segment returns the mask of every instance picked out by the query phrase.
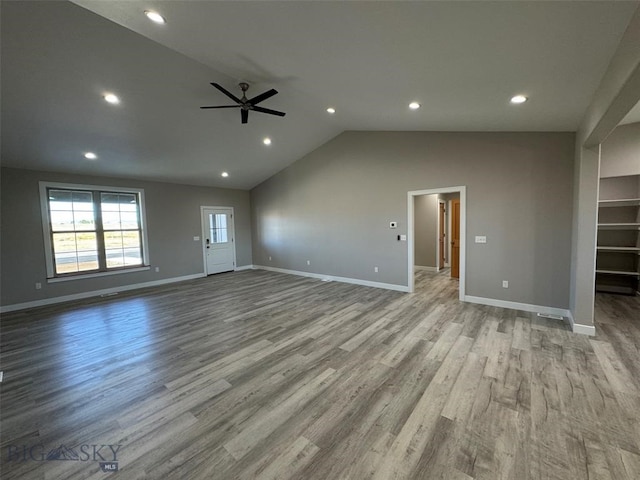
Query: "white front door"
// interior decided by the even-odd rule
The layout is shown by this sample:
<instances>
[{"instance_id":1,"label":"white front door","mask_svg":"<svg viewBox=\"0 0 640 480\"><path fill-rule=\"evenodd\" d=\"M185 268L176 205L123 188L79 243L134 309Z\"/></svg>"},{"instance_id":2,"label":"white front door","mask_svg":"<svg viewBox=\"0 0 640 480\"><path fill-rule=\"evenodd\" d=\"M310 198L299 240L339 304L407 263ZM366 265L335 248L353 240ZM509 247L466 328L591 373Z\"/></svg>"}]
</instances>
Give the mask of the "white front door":
<instances>
[{"instance_id":1,"label":"white front door","mask_svg":"<svg viewBox=\"0 0 640 480\"><path fill-rule=\"evenodd\" d=\"M225 207L201 207L202 213L203 239L203 243L205 266L205 274L209 275L222 272L231 271L235 269L235 248L234 235L233 208Z\"/></svg>"}]
</instances>

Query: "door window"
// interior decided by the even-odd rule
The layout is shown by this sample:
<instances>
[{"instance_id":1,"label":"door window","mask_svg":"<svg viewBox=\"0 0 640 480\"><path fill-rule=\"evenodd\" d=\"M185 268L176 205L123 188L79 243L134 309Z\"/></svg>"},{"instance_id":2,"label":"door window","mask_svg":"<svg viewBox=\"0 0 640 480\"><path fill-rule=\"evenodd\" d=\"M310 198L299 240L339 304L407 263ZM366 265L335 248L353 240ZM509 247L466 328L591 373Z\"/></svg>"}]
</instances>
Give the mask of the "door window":
<instances>
[{"instance_id":1,"label":"door window","mask_svg":"<svg viewBox=\"0 0 640 480\"><path fill-rule=\"evenodd\" d=\"M227 214L210 214L209 217L210 233L211 243L215 244L228 243L228 237Z\"/></svg>"}]
</instances>

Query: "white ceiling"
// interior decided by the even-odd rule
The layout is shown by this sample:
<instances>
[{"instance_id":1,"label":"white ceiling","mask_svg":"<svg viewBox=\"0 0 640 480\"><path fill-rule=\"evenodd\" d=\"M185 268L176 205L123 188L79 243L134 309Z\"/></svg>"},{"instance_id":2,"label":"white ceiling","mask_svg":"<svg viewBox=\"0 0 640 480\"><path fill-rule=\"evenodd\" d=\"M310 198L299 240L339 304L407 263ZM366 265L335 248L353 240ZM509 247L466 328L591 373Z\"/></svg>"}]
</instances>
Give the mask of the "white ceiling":
<instances>
[{"instance_id":1,"label":"white ceiling","mask_svg":"<svg viewBox=\"0 0 640 480\"><path fill-rule=\"evenodd\" d=\"M6 166L162 180L191 184L251 188L345 130L551 131L575 131L639 1L430 2L218 1L106 1L78 0L74 2L2 2L2 163ZM273 87L281 92L260 105L288 113L282 118L251 112L248 125L241 125L238 110L200 110L199 106L230 103L208 83L217 81L238 96L237 82L250 82L249 98ZM142 14L145 9L155 9L167 18L167 25L154 25ZM112 107L101 99L108 90L120 95L123 103ZM511 106L508 99L519 92L531 98L521 106ZM421 102L423 108L412 112L406 107L411 100ZM88 162L81 155L93 150L100 158ZM269 148L260 142L267 135L274 140ZM334 106L338 112L331 117L324 110ZM219 176L224 169L231 174L226 180Z\"/></svg>"}]
</instances>

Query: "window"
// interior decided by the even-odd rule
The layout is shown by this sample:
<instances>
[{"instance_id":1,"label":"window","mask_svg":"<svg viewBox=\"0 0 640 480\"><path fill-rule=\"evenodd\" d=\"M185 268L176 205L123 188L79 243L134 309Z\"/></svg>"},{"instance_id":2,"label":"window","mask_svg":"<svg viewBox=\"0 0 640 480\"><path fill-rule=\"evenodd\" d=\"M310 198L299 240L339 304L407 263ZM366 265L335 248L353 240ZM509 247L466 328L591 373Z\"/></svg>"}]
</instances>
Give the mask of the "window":
<instances>
[{"instance_id":1,"label":"window","mask_svg":"<svg viewBox=\"0 0 640 480\"><path fill-rule=\"evenodd\" d=\"M111 272L142 267L148 264L144 220L143 191L135 189L59 184L41 182L40 187L47 262L47 273L49 278L59 278L84 274Z\"/></svg>"},{"instance_id":2,"label":"window","mask_svg":"<svg viewBox=\"0 0 640 480\"><path fill-rule=\"evenodd\" d=\"M210 233L211 243L217 244L224 243L228 243L227 231L228 233L227 220L227 214L210 214L210 219L209 223L210 227Z\"/></svg>"}]
</instances>

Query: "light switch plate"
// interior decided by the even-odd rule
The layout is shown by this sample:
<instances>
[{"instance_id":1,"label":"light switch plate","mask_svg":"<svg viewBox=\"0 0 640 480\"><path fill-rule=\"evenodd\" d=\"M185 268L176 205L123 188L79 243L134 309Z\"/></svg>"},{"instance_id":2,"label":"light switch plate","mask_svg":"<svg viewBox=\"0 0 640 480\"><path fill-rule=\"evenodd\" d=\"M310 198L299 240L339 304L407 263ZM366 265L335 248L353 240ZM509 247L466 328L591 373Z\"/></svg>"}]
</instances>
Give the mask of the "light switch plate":
<instances>
[{"instance_id":1,"label":"light switch plate","mask_svg":"<svg viewBox=\"0 0 640 480\"><path fill-rule=\"evenodd\" d=\"M400 240L402 241L406 241L407 239L407 235L400 235Z\"/></svg>"},{"instance_id":2,"label":"light switch plate","mask_svg":"<svg viewBox=\"0 0 640 480\"><path fill-rule=\"evenodd\" d=\"M487 243L487 239L486 236L475 236L475 243Z\"/></svg>"}]
</instances>

